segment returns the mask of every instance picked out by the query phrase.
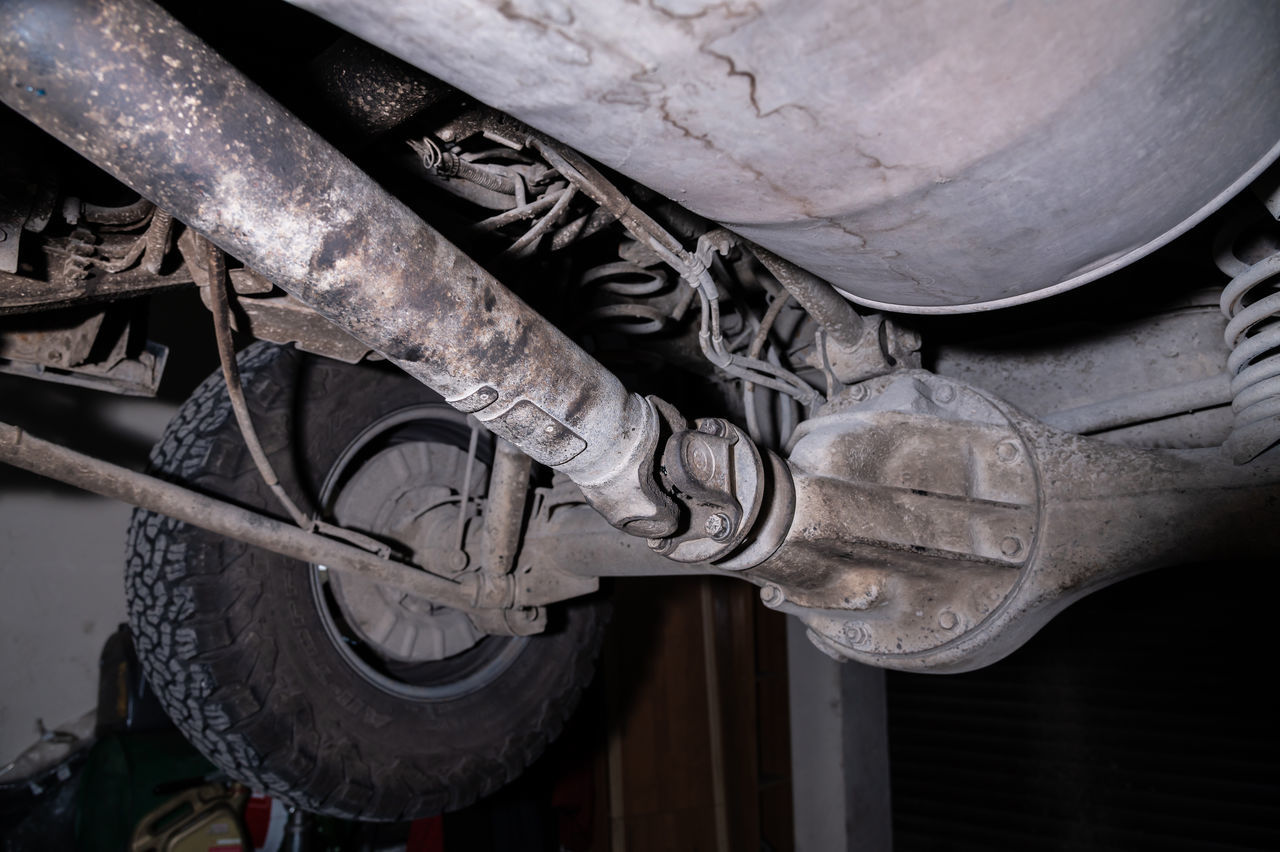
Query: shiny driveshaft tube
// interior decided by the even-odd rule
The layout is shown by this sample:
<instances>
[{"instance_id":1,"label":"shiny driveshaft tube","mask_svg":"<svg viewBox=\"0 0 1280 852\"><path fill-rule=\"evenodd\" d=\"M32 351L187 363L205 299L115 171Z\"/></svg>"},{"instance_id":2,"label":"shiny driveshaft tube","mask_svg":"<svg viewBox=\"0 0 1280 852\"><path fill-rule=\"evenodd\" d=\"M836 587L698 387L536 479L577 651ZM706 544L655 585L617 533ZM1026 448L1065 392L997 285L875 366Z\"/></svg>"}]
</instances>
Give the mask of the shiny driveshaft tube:
<instances>
[{"instance_id":1,"label":"shiny driveshaft tube","mask_svg":"<svg viewBox=\"0 0 1280 852\"><path fill-rule=\"evenodd\" d=\"M626 390L618 379L159 7L145 0L18 0L0 3L0 97L4 102L368 345L533 458L572 477L610 522L640 536L668 535L675 527L674 505L652 484L649 470L657 437L657 416L650 402Z\"/></svg>"}]
</instances>

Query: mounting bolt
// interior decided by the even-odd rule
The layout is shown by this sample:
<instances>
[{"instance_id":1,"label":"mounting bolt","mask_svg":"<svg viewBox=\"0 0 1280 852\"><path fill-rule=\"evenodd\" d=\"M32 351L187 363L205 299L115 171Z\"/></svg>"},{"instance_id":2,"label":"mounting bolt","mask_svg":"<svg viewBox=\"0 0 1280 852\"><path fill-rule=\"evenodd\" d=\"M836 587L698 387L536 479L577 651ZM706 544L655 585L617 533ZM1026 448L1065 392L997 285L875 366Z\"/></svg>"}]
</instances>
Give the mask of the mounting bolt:
<instances>
[{"instance_id":1,"label":"mounting bolt","mask_svg":"<svg viewBox=\"0 0 1280 852\"><path fill-rule=\"evenodd\" d=\"M939 614L938 619L939 625L945 630L949 631L955 629L959 622L958 616L953 611L945 610Z\"/></svg>"},{"instance_id":2,"label":"mounting bolt","mask_svg":"<svg viewBox=\"0 0 1280 852\"><path fill-rule=\"evenodd\" d=\"M704 528L706 533L713 539L717 541L722 541L730 537L732 530L730 520L727 515L720 513L714 513L707 518Z\"/></svg>"},{"instance_id":3,"label":"mounting bolt","mask_svg":"<svg viewBox=\"0 0 1280 852\"><path fill-rule=\"evenodd\" d=\"M781 588L776 584L772 583L768 583L760 589L760 597L763 604L768 607L775 608L785 601L785 595Z\"/></svg>"},{"instance_id":4,"label":"mounting bolt","mask_svg":"<svg viewBox=\"0 0 1280 852\"><path fill-rule=\"evenodd\" d=\"M708 418L698 424L697 430L705 434L722 437L726 434L727 430L724 422L716 418Z\"/></svg>"},{"instance_id":5,"label":"mounting bolt","mask_svg":"<svg viewBox=\"0 0 1280 852\"><path fill-rule=\"evenodd\" d=\"M864 401L869 395L868 389L864 385L860 384L850 387L847 392L850 398L856 402Z\"/></svg>"},{"instance_id":6,"label":"mounting bolt","mask_svg":"<svg viewBox=\"0 0 1280 852\"><path fill-rule=\"evenodd\" d=\"M918 350L922 344L922 339L920 333L914 330L900 327L895 329L897 333L897 339L903 350L910 352Z\"/></svg>"},{"instance_id":7,"label":"mounting bolt","mask_svg":"<svg viewBox=\"0 0 1280 852\"><path fill-rule=\"evenodd\" d=\"M1021 540L1012 536L1004 538L1001 542L1000 548L1002 553L1007 557L1014 557L1020 554L1023 548Z\"/></svg>"},{"instance_id":8,"label":"mounting bolt","mask_svg":"<svg viewBox=\"0 0 1280 852\"><path fill-rule=\"evenodd\" d=\"M954 387L948 384L944 384L936 389L933 396L935 401L944 404L954 401L956 394Z\"/></svg>"},{"instance_id":9,"label":"mounting bolt","mask_svg":"<svg viewBox=\"0 0 1280 852\"><path fill-rule=\"evenodd\" d=\"M655 552L661 554L665 553L671 550L673 546L672 540L666 538L648 538L647 543L648 547Z\"/></svg>"},{"instance_id":10,"label":"mounting bolt","mask_svg":"<svg viewBox=\"0 0 1280 852\"><path fill-rule=\"evenodd\" d=\"M850 645L857 646L864 646L870 643L872 639L871 634L867 627L862 624L856 623L844 625L842 630L843 636Z\"/></svg>"},{"instance_id":11,"label":"mounting bolt","mask_svg":"<svg viewBox=\"0 0 1280 852\"><path fill-rule=\"evenodd\" d=\"M995 450L996 457L1002 462L1011 463L1019 457L1020 451L1016 443L1010 440L1005 440L997 444Z\"/></svg>"}]
</instances>

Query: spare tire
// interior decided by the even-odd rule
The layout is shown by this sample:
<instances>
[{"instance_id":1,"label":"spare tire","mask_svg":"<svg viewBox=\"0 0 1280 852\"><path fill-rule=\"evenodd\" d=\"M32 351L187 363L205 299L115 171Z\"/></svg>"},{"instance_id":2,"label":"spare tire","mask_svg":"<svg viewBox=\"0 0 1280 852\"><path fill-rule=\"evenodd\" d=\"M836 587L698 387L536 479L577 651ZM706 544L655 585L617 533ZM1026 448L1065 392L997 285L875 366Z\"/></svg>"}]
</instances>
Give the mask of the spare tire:
<instances>
[{"instance_id":1,"label":"spare tire","mask_svg":"<svg viewBox=\"0 0 1280 852\"><path fill-rule=\"evenodd\" d=\"M558 733L592 675L608 609L597 595L552 607L546 633L526 638L480 635L460 613L374 587L327 582L325 568L282 557L147 511L136 510L129 530L126 581L130 621L147 678L174 722L205 755L235 779L310 812L363 820L405 820L457 809L517 776ZM372 534L391 535L397 528L435 537L455 535L459 494L458 458L466 459L470 429L463 417L428 389L395 370L342 364L259 342L245 349L238 360L256 428L282 480L298 502L330 512L345 505ZM208 378L184 404L151 455L155 473L234 502L281 514L245 449L220 376ZM490 450L485 440L473 459L473 495L483 491Z\"/></svg>"}]
</instances>

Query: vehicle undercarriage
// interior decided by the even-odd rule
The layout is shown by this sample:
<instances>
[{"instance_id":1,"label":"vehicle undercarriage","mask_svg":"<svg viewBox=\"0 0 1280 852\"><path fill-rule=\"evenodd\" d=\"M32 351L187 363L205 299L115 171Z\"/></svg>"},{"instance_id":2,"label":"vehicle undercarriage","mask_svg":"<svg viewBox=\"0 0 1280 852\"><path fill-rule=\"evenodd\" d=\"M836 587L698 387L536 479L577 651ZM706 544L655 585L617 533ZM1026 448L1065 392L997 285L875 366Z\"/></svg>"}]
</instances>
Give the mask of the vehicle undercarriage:
<instances>
[{"instance_id":1,"label":"vehicle undercarriage","mask_svg":"<svg viewBox=\"0 0 1280 852\"><path fill-rule=\"evenodd\" d=\"M886 233L861 235L855 263L830 246L856 216L789 232L721 214L775 178L737 183L738 159L684 197L669 190L707 162L671 157L661 179L645 184L663 151L594 162L552 130L567 120L530 95L528 123L474 99L495 81L449 85L350 36L341 36L289 80L308 123L234 64L148 0L0 4L0 84L11 115L0 204L0 370L142 396L156 391L166 353L145 340L146 298L176 287L197 287L215 328L223 371L200 388L143 473L124 470L0 423L0 460L141 506L131 533L131 613L155 643L148 664L178 707L212 679L183 728L227 770L312 808L379 819L457 807L531 760L581 690L604 619L592 596L605 576L716 573L756 584L763 604L801 619L813 644L831 656L888 668L947 673L980 667L1010 654L1072 601L1135 573L1206 558L1274 560L1280 492L1280 173L1275 166L1280 81L1271 63L1214 103L1262 116L1206 160L1194 179L1153 181L1143 214L1109 228L1110 210L1088 206L1064 124L1052 124L1054 168L1036 180L1062 183L1061 234L1029 224L1020 251L1054 260L995 281L1007 233L991 233L991 211L972 212L992 251L940 238L919 260L953 265L956 278L885 296L911 274L872 275ZM263 735L208 720L288 711L234 678L232 662L210 675L192 660L239 628L203 621L185 589L221 559L222 598L271 574L280 600L306 600L315 610L282 630L312 637L284 656L357 674L379 700L352 700L346 723L398 717L400 704L530 700L494 725L500 741L458 745L451 765L397 798L349 791L327 800L302 743L277 765L250 755ZM964 218L948 176L938 177L942 200L902 226L909 240L929 243L930 217ZM374 42L383 24L354 5L302 3ZM1214 37L1280 31L1275 11L1241 9ZM560 667L539 688L513 680L536 652ZM836 143L813 129L790 140L797 163ZM408 716L380 735L387 751L426 723ZM1169 272L1161 288L1133 284L1132 261ZM1133 167L1133 151L1117 148L1095 184ZM1167 122L1203 121L1211 141L1214 117L1189 108ZM241 562L225 556L222 536L252 546ZM867 221L885 225L895 211L869 202ZM557 719L537 733L520 729L527 714Z\"/></svg>"}]
</instances>

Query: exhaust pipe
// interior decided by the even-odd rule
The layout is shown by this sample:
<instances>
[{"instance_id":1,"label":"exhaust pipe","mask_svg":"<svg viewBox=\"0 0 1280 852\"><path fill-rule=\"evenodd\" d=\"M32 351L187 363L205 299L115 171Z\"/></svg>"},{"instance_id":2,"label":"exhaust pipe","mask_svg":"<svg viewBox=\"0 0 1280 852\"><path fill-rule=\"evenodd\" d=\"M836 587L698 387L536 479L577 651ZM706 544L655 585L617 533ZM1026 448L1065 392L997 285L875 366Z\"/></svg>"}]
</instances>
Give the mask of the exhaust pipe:
<instances>
[{"instance_id":1,"label":"exhaust pipe","mask_svg":"<svg viewBox=\"0 0 1280 852\"><path fill-rule=\"evenodd\" d=\"M651 402L626 390L617 378L159 7L145 0L19 0L0 7L0 100L376 350L533 458L570 476L611 523L636 535L664 537L676 529L676 509L651 475L659 421Z\"/></svg>"}]
</instances>

